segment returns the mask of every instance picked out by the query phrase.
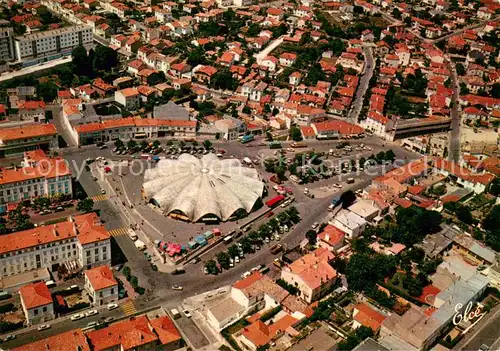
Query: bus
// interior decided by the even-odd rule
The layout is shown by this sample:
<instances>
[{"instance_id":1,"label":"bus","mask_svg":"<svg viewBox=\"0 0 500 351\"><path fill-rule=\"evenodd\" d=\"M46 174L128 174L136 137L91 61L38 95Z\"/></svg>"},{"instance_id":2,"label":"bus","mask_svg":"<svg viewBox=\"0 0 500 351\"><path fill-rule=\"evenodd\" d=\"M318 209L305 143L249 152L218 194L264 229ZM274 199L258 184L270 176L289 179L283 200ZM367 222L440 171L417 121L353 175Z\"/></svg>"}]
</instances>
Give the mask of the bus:
<instances>
[{"instance_id":1,"label":"bus","mask_svg":"<svg viewBox=\"0 0 500 351\"><path fill-rule=\"evenodd\" d=\"M251 134L243 136L240 142L242 144L244 144L250 142L254 140L254 135Z\"/></svg>"},{"instance_id":2,"label":"bus","mask_svg":"<svg viewBox=\"0 0 500 351\"><path fill-rule=\"evenodd\" d=\"M227 235L229 236L224 237L223 242L226 244L230 243L232 241L233 237L231 235Z\"/></svg>"},{"instance_id":3,"label":"bus","mask_svg":"<svg viewBox=\"0 0 500 351\"><path fill-rule=\"evenodd\" d=\"M292 148L303 148L307 147L307 144L304 142L292 142L291 145Z\"/></svg>"},{"instance_id":4,"label":"bus","mask_svg":"<svg viewBox=\"0 0 500 351\"><path fill-rule=\"evenodd\" d=\"M282 144L279 142L277 141L273 141L268 144L270 145L268 145L270 149L280 149L282 148Z\"/></svg>"}]
</instances>

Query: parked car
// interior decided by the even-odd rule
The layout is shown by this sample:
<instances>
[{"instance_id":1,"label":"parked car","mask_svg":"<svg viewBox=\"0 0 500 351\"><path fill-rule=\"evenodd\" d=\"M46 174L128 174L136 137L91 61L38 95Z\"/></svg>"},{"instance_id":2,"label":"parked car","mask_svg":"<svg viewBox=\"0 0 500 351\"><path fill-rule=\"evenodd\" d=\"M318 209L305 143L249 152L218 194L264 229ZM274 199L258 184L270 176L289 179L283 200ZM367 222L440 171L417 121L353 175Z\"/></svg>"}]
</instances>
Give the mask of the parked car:
<instances>
[{"instance_id":1,"label":"parked car","mask_svg":"<svg viewBox=\"0 0 500 351\"><path fill-rule=\"evenodd\" d=\"M85 316L88 316L86 317L90 316L95 315L99 313L98 310L91 310L86 312L85 311Z\"/></svg>"},{"instance_id":2,"label":"parked car","mask_svg":"<svg viewBox=\"0 0 500 351\"><path fill-rule=\"evenodd\" d=\"M42 331L48 329L52 328L51 327L51 325L47 324L44 324L40 325L37 329L38 331Z\"/></svg>"},{"instance_id":3,"label":"parked car","mask_svg":"<svg viewBox=\"0 0 500 351\"><path fill-rule=\"evenodd\" d=\"M108 310L112 310L118 308L119 306L119 305L115 303L111 303L107 305Z\"/></svg>"},{"instance_id":4,"label":"parked car","mask_svg":"<svg viewBox=\"0 0 500 351\"><path fill-rule=\"evenodd\" d=\"M90 322L87 324L87 327L92 328L97 326L98 324L98 322L94 321Z\"/></svg>"},{"instance_id":5,"label":"parked car","mask_svg":"<svg viewBox=\"0 0 500 351\"><path fill-rule=\"evenodd\" d=\"M187 310L183 310L184 315L188 318L191 318L192 317L191 313Z\"/></svg>"},{"instance_id":6,"label":"parked car","mask_svg":"<svg viewBox=\"0 0 500 351\"><path fill-rule=\"evenodd\" d=\"M172 290L181 291L183 290L183 287L179 285L174 285L170 288L172 288Z\"/></svg>"},{"instance_id":7,"label":"parked car","mask_svg":"<svg viewBox=\"0 0 500 351\"><path fill-rule=\"evenodd\" d=\"M17 336L13 334L10 334L6 336L5 341L7 341L15 339Z\"/></svg>"},{"instance_id":8,"label":"parked car","mask_svg":"<svg viewBox=\"0 0 500 351\"><path fill-rule=\"evenodd\" d=\"M72 315L71 318L72 321L76 321L81 319L85 317L84 314L74 314L76 315Z\"/></svg>"}]
</instances>

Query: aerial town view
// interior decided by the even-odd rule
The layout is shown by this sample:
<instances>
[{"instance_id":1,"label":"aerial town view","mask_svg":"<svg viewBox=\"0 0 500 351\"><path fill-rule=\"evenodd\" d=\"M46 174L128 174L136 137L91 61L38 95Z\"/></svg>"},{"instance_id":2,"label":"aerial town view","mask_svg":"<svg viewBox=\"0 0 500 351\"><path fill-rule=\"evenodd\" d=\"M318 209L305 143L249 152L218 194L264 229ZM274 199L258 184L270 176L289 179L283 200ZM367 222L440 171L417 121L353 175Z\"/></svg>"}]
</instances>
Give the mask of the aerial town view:
<instances>
[{"instance_id":1,"label":"aerial town view","mask_svg":"<svg viewBox=\"0 0 500 351\"><path fill-rule=\"evenodd\" d=\"M0 0L0 351L196 351L391 351L500 350L500 0Z\"/></svg>"}]
</instances>

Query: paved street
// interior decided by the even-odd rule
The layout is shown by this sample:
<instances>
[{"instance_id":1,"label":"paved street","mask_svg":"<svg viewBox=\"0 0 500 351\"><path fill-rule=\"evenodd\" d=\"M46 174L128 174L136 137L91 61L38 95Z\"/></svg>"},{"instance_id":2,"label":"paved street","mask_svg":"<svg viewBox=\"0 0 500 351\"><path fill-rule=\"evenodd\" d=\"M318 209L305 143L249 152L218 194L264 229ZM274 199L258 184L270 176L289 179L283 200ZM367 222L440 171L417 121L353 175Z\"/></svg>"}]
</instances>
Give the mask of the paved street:
<instances>
[{"instance_id":1,"label":"paved street","mask_svg":"<svg viewBox=\"0 0 500 351\"><path fill-rule=\"evenodd\" d=\"M500 332L499 334L500 326L500 305L498 305L489 312L478 324L470 330L463 340L456 345L452 350L478 350L483 344L487 346L492 350L500 350Z\"/></svg>"},{"instance_id":2,"label":"paved street","mask_svg":"<svg viewBox=\"0 0 500 351\"><path fill-rule=\"evenodd\" d=\"M167 274L152 270L149 263L145 258L142 252L136 249L134 243L125 235L114 235L113 239L127 258L127 264L138 278L141 286L147 289L146 294L137 297L133 303L135 310L139 311L156 306L163 306L168 309L179 306L184 298L226 285L230 285L240 278L241 274L255 266L263 263L270 266L275 257L265 248L247 257L235 267L217 276L206 276L203 272L202 263L192 264L187 264L185 268L186 274L176 275ZM333 196L328 196L312 200L302 195L301 188L295 192L299 202L294 205L298 208L303 220L286 235L282 236L281 243L293 248L304 238L304 234L314 222L323 220L327 213L327 208ZM94 197L101 195L100 185L92 179L91 173L83 170L85 159L102 156L113 159L124 159L128 157L111 156L109 149L100 150L94 147L78 149L63 149L64 158L69 162L74 175L79 175L79 181L89 196ZM113 311L104 311L97 317L88 318L77 322L55 321L51 329L41 332L34 330L21 330L22 334L6 346L11 347L52 335L77 327L83 327L94 318L98 319L104 316L112 316L118 318L125 315L122 307ZM106 228L113 233L118 233L120 228L126 228L131 219L127 217L131 213L124 214L121 205L124 196L118 196L95 202L95 206L100 212L100 216ZM382 147L379 139L372 137L368 137L361 140L352 141L351 146L362 143L373 147L373 154L382 149L392 148L398 159L407 161L418 156L398 146L388 145ZM230 155L234 153L235 157L242 158L246 156L255 157L263 149L256 147L242 147L239 143L219 143L215 147L222 147L227 150ZM356 190L369 184L371 179L381 173L381 169L371 174L364 173L356 176L357 180L350 189ZM318 151L333 148L337 141L320 142L313 141L308 145ZM184 291L173 291L170 287L175 284L183 285ZM322 185L321 181L316 184L310 184L311 189ZM332 183L342 181L334 177L328 182ZM349 157L356 157L358 153L354 152Z\"/></svg>"},{"instance_id":3,"label":"paved street","mask_svg":"<svg viewBox=\"0 0 500 351\"><path fill-rule=\"evenodd\" d=\"M266 58L269 54L283 42L284 38L284 36L280 36L280 37L276 39L273 41L261 51L259 53L253 54L256 59L257 64L261 65L262 60Z\"/></svg>"},{"instance_id":4,"label":"paved street","mask_svg":"<svg viewBox=\"0 0 500 351\"><path fill-rule=\"evenodd\" d=\"M371 78L373 74L375 64L373 58L373 52L371 47L362 47L365 55L365 72L361 78L359 87L357 88L355 100L352 105L351 109L347 117L349 122L355 124L357 123L359 114L363 105L364 97L367 91L369 84Z\"/></svg>"},{"instance_id":5,"label":"paved street","mask_svg":"<svg viewBox=\"0 0 500 351\"><path fill-rule=\"evenodd\" d=\"M59 59L50 61L46 63L42 63L15 71L11 72L7 72L0 75L0 82L1 82L15 78L33 74L41 70L55 67L64 64L71 62L71 57L64 57Z\"/></svg>"},{"instance_id":6,"label":"paved street","mask_svg":"<svg viewBox=\"0 0 500 351\"><path fill-rule=\"evenodd\" d=\"M460 89L458 84L458 80L456 71L455 66L450 60L447 60L448 69L450 70L451 74L451 86L454 92L452 97L451 118L451 130L449 134L449 154L448 156L450 160L455 162L459 162L460 156L460 137L461 117L460 108L459 104L458 99L460 95Z\"/></svg>"}]
</instances>

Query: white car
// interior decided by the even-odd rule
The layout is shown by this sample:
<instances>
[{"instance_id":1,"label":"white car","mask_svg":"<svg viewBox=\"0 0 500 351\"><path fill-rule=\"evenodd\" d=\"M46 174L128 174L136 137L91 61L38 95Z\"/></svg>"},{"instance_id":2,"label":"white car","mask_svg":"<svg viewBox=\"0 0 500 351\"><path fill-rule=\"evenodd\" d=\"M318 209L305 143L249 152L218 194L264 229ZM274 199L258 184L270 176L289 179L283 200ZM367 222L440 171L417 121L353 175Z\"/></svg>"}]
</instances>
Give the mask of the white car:
<instances>
[{"instance_id":1,"label":"white car","mask_svg":"<svg viewBox=\"0 0 500 351\"><path fill-rule=\"evenodd\" d=\"M119 306L118 304L114 303L110 303L109 305L108 303L108 307L107 305L108 310L112 310L118 308Z\"/></svg>"},{"instance_id":2,"label":"white car","mask_svg":"<svg viewBox=\"0 0 500 351\"><path fill-rule=\"evenodd\" d=\"M171 288L172 290L181 291L183 290L183 287L179 285L173 285Z\"/></svg>"},{"instance_id":3,"label":"white car","mask_svg":"<svg viewBox=\"0 0 500 351\"><path fill-rule=\"evenodd\" d=\"M248 272L244 272L241 276L243 279L251 275L251 272L247 271Z\"/></svg>"},{"instance_id":4,"label":"white car","mask_svg":"<svg viewBox=\"0 0 500 351\"><path fill-rule=\"evenodd\" d=\"M37 329L39 331L41 331L51 328L51 325L47 324L42 324L44 325L40 325Z\"/></svg>"},{"instance_id":5,"label":"white car","mask_svg":"<svg viewBox=\"0 0 500 351\"><path fill-rule=\"evenodd\" d=\"M339 188L339 189L343 187L341 186L343 185L336 183L332 185L334 186L332 187Z\"/></svg>"},{"instance_id":6,"label":"white car","mask_svg":"<svg viewBox=\"0 0 500 351\"><path fill-rule=\"evenodd\" d=\"M72 321L76 321L81 319L85 317L84 314L74 314L76 315L72 315L71 318Z\"/></svg>"},{"instance_id":7,"label":"white car","mask_svg":"<svg viewBox=\"0 0 500 351\"><path fill-rule=\"evenodd\" d=\"M320 223L317 222L313 223L312 227L311 225L312 229L316 229L319 225L319 224Z\"/></svg>"},{"instance_id":8,"label":"white car","mask_svg":"<svg viewBox=\"0 0 500 351\"><path fill-rule=\"evenodd\" d=\"M234 260L236 262L234 263L239 263L240 261L240 260L239 256L235 256Z\"/></svg>"},{"instance_id":9,"label":"white car","mask_svg":"<svg viewBox=\"0 0 500 351\"><path fill-rule=\"evenodd\" d=\"M191 318L192 317L191 313L187 310L183 310L184 315L188 318Z\"/></svg>"},{"instance_id":10,"label":"white car","mask_svg":"<svg viewBox=\"0 0 500 351\"><path fill-rule=\"evenodd\" d=\"M95 315L99 313L98 310L91 310L86 312L85 311L85 316L88 316L86 317L90 316Z\"/></svg>"}]
</instances>

